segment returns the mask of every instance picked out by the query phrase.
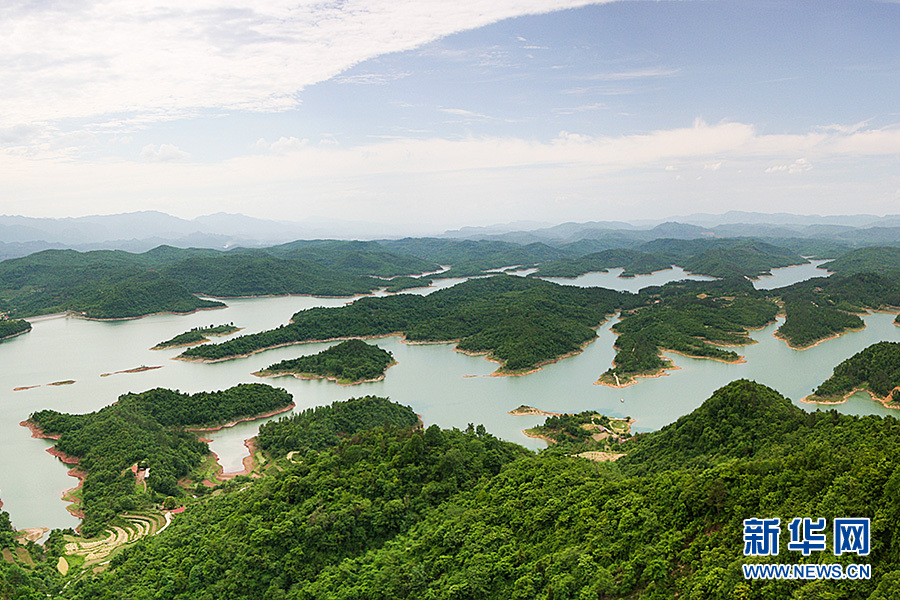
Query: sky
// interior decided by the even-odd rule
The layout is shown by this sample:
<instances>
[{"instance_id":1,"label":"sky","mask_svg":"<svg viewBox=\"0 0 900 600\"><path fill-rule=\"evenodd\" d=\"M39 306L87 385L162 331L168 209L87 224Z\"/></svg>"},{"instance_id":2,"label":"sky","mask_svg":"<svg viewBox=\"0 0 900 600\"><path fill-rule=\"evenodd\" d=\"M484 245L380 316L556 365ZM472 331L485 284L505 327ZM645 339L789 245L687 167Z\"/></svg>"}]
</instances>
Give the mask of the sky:
<instances>
[{"instance_id":1,"label":"sky","mask_svg":"<svg viewBox=\"0 0 900 600\"><path fill-rule=\"evenodd\" d=\"M900 214L900 2L883 0L649 0L589 2L582 0L430 0L142 0L4 0L0 16L0 214L59 217L155 210L186 218L219 212L295 221L321 217L442 229L524 220L547 222L642 219L731 210L812 214Z\"/></svg>"}]
</instances>

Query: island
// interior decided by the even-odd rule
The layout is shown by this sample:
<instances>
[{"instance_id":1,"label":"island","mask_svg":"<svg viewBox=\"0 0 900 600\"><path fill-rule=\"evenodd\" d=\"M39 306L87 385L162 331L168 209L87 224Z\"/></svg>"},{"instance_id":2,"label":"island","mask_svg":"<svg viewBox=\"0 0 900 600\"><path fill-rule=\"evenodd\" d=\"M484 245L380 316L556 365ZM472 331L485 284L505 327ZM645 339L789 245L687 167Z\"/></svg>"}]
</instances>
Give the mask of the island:
<instances>
[{"instance_id":1,"label":"island","mask_svg":"<svg viewBox=\"0 0 900 600\"><path fill-rule=\"evenodd\" d=\"M274 457L282 457L289 453L310 450L318 451L337 446L344 440L350 439L359 432L379 427L390 428L418 428L421 424L420 419L411 408L378 396L367 396L334 402L330 405L310 408L279 419L266 422L261 425L256 438L257 446Z\"/></svg>"},{"instance_id":2,"label":"island","mask_svg":"<svg viewBox=\"0 0 900 600\"><path fill-rule=\"evenodd\" d=\"M197 327L158 344L151 348L151 350L158 350L188 346L204 343L210 341L209 336L227 336L241 330L232 323L221 325L211 325L207 327Z\"/></svg>"},{"instance_id":3,"label":"island","mask_svg":"<svg viewBox=\"0 0 900 600\"><path fill-rule=\"evenodd\" d=\"M578 258L564 258L546 262L540 265L537 271L528 276L533 277L558 277L573 278L591 272L606 272L611 268L623 268L623 273L619 276L627 278L671 268L672 262L659 255L628 249L610 249L595 253L587 254Z\"/></svg>"},{"instance_id":4,"label":"island","mask_svg":"<svg viewBox=\"0 0 900 600\"><path fill-rule=\"evenodd\" d=\"M262 377L270 377L290 375L303 379L326 379L344 385L350 385L378 381L384 378L386 369L397 363L390 352L358 339L351 339L340 343L316 354L282 361L253 374Z\"/></svg>"},{"instance_id":5,"label":"island","mask_svg":"<svg viewBox=\"0 0 900 600\"><path fill-rule=\"evenodd\" d=\"M213 362L238 358L271 348L299 343L402 334L408 342L457 342L458 351L481 355L500 363L497 375L515 375L533 371L542 365L581 351L583 346L596 338L596 328L620 307L632 307L644 301L634 295L601 288L584 288L560 285L546 281L506 275L494 276L470 280L425 296L405 294L376 298L362 298L347 306L336 308L314 308L295 313L290 323L268 331L237 337L218 344L207 344L189 348L176 358L201 362Z\"/></svg>"},{"instance_id":6,"label":"island","mask_svg":"<svg viewBox=\"0 0 900 600\"><path fill-rule=\"evenodd\" d=\"M835 367L831 376L803 400L812 403L832 404L845 402L850 396L859 391L865 391L874 399L891 408L900 408L900 342L883 341L871 345L842 362Z\"/></svg>"}]
</instances>

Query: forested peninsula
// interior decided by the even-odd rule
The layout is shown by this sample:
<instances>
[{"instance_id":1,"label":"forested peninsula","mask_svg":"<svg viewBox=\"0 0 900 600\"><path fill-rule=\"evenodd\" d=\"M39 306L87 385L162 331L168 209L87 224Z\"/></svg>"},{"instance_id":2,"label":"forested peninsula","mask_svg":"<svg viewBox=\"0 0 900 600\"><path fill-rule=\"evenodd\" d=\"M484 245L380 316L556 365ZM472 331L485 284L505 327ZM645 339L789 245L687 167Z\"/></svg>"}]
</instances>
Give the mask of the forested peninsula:
<instances>
[{"instance_id":1,"label":"forested peninsula","mask_svg":"<svg viewBox=\"0 0 900 600\"><path fill-rule=\"evenodd\" d=\"M32 324L24 320L11 319L0 319L0 341L20 335L29 332L32 328Z\"/></svg>"},{"instance_id":2,"label":"forested peninsula","mask_svg":"<svg viewBox=\"0 0 900 600\"><path fill-rule=\"evenodd\" d=\"M187 360L214 361L231 359L278 346L314 341L324 341L349 337L374 337L400 333L410 342L456 341L458 350L485 355L501 363L500 373L518 373L534 369L545 363L580 350L582 346L596 337L595 328L620 307L639 303L634 295L600 288L580 288L506 275L471 280L426 296L402 295L383 298L363 298L347 306L338 308L315 308L295 313L290 323L273 330L238 337L219 344L210 344L187 349L178 357Z\"/></svg>"},{"instance_id":3,"label":"forested peninsula","mask_svg":"<svg viewBox=\"0 0 900 600\"><path fill-rule=\"evenodd\" d=\"M184 493L176 482L190 473L209 452L209 447L185 428L223 425L228 422L285 410L293 406L292 397L284 390L261 384L243 384L221 391L190 394L159 388L138 394L125 394L115 403L96 412L85 414L68 414L46 409L33 413L26 423L38 436L57 439L53 452L71 464L77 464L76 472L84 482L72 496L76 503L72 509L84 518L80 530L88 537L98 534L118 514L160 503L167 496L179 497ZM135 485L135 476L130 467L137 464L150 469L146 490Z\"/></svg>"},{"instance_id":4,"label":"forested peninsula","mask_svg":"<svg viewBox=\"0 0 900 600\"><path fill-rule=\"evenodd\" d=\"M164 531L116 554L105 572L61 576L39 566L29 569L1 561L2 581L16 581L16 594L53 595L67 599L168 597L173 599L254 598L540 598L774 598L819 596L824 586L834 600L892 599L900 571L900 513L895 501L900 474L893 458L900 450L900 422L891 417L841 415L833 411L806 414L770 388L748 381L736 381L718 390L695 411L659 431L636 436L618 445L625 456L614 462L594 462L548 449L536 455L472 426L465 431L370 423L347 436L324 439L322 433L353 427L343 423L326 423L340 407L311 413L283 436L294 441L270 450L278 465L259 480L245 480L191 505ZM872 553L833 555L829 538L827 550L806 556L787 547L784 529L777 556L758 558L744 556L743 521L748 515L786 518L805 515L837 515L871 519ZM803 580L797 579L745 580L742 565L757 563L871 565L872 579Z\"/></svg>"},{"instance_id":5,"label":"forested peninsula","mask_svg":"<svg viewBox=\"0 0 900 600\"><path fill-rule=\"evenodd\" d=\"M811 402L834 403L843 401L858 390L868 391L872 396L888 405L900 405L900 397L897 393L897 389L900 385L900 343L884 341L869 346L836 366L831 377L824 382L809 396L805 400Z\"/></svg>"},{"instance_id":6,"label":"forested peninsula","mask_svg":"<svg viewBox=\"0 0 900 600\"><path fill-rule=\"evenodd\" d=\"M620 321L613 325L612 330L617 334L614 366L601 376L597 383L619 387L634 383L636 377L656 376L672 364L660 354L666 349L689 356L733 362L743 360L737 353L721 346L741 346L752 342L748 335L751 329L760 328L773 321L778 311L776 304L756 291L746 279L733 279L709 283L688 281L642 290L640 295L645 301L646 307L622 313Z\"/></svg>"},{"instance_id":7,"label":"forested peninsula","mask_svg":"<svg viewBox=\"0 0 900 600\"><path fill-rule=\"evenodd\" d=\"M151 350L158 350L199 344L208 342L210 336L227 336L240 330L241 329L232 324L204 327L198 327L173 337L154 346Z\"/></svg>"},{"instance_id":8,"label":"forested peninsula","mask_svg":"<svg viewBox=\"0 0 900 600\"><path fill-rule=\"evenodd\" d=\"M311 379L322 378L331 380L343 385L375 381L383 379L387 368L396 363L391 353L380 348L357 339L347 340L316 354L286 360L269 366L255 374L262 377L289 375Z\"/></svg>"}]
</instances>

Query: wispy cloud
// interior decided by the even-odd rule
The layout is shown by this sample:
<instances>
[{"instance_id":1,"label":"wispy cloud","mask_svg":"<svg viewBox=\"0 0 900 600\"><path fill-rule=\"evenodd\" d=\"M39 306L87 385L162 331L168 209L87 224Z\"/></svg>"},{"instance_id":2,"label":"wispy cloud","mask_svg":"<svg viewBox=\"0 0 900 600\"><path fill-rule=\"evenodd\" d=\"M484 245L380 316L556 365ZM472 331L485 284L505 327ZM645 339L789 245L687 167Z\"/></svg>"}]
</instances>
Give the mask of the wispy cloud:
<instances>
[{"instance_id":1,"label":"wispy cloud","mask_svg":"<svg viewBox=\"0 0 900 600\"><path fill-rule=\"evenodd\" d=\"M651 68L626 71L608 72L588 75L583 77L583 79L601 81L619 81L650 78L671 77L680 73L680 69Z\"/></svg>"},{"instance_id":2,"label":"wispy cloud","mask_svg":"<svg viewBox=\"0 0 900 600\"><path fill-rule=\"evenodd\" d=\"M312 0L197 0L187 3L176 0L148 0L138 3L85 0L65 3L15 3L0 10L4 33L0 38L0 81L4 82L0 102L0 128L84 118L95 122L124 119L173 119L201 110L279 111L295 107L301 101L298 95L305 87L330 78L371 57L413 48L451 33L483 26L506 18L592 4L591 0L500 0L486 4L470 0L460 2L428 3L413 1L350 0L335 3Z\"/></svg>"},{"instance_id":3,"label":"wispy cloud","mask_svg":"<svg viewBox=\"0 0 900 600\"><path fill-rule=\"evenodd\" d=\"M190 158L190 154L171 144L164 144L158 145L148 144L141 149L140 157L144 160L154 162L170 162L186 160Z\"/></svg>"}]
</instances>

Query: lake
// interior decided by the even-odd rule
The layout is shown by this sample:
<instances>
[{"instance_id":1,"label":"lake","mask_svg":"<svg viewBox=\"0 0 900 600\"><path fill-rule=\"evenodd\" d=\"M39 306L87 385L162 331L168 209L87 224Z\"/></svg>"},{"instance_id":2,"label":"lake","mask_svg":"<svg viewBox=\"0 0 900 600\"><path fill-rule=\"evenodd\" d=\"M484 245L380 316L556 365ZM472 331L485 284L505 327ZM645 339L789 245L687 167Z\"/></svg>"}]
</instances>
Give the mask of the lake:
<instances>
[{"instance_id":1,"label":"lake","mask_svg":"<svg viewBox=\"0 0 900 600\"><path fill-rule=\"evenodd\" d=\"M656 430L696 408L716 389L737 378L750 378L770 386L797 402L830 375L833 366L868 345L883 340L900 340L900 328L893 324L893 314L865 315L866 328L802 351L793 350L773 336L777 323L751 334L756 343L737 350L748 362L733 364L669 355L680 369L620 390L593 384L611 364L614 354L610 320L598 329L598 338L579 355L546 366L539 372L519 377L490 377L497 363L453 351L453 344L414 345L402 343L398 337L381 338L373 342L392 353L399 364L390 368L384 381L346 387L325 381L302 380L291 377L261 380L250 373L280 360L321 351L331 343L305 344L271 350L244 359L208 364L170 360L182 350L150 351L149 347L194 327L232 322L248 333L271 328L286 322L295 311L316 306L341 306L351 300L304 297L226 299L229 308L181 316L155 315L131 321L95 322L72 318L38 319L32 332L0 344L0 484L0 496L16 527L75 527L79 521L68 513L59 497L77 481L66 475L67 467L45 452L53 442L30 438L30 432L17 424L33 412L45 408L74 413L91 412L115 401L123 393L166 387L188 392L223 389L244 382L263 381L290 390L299 410L366 394L383 395L413 408L427 424L463 428L469 423L483 423L491 433L537 450L544 442L525 437L520 431L544 421L542 417L508 415L508 411L525 404L556 412L596 411L613 416L636 418L635 431ZM211 448L219 455L226 471L239 470L246 451L241 442L257 433L259 420L212 434ZM860 394L836 409L852 414L891 414L890 410ZM99 376L144 365L164 367L139 373ZM619 280L627 285L655 275ZM75 380L72 385L46 386L60 380ZM13 391L13 387L41 386L23 391ZM419 289L412 293L429 293L434 289Z\"/></svg>"}]
</instances>

